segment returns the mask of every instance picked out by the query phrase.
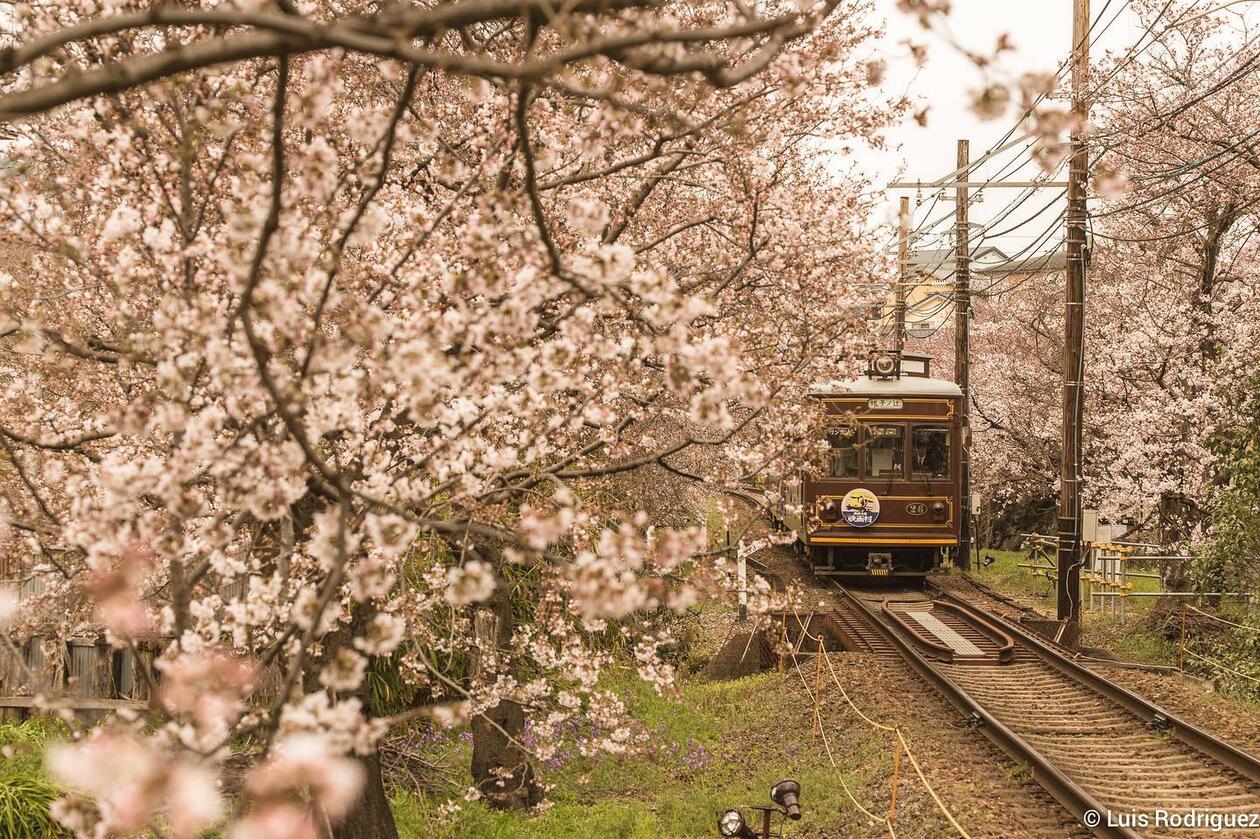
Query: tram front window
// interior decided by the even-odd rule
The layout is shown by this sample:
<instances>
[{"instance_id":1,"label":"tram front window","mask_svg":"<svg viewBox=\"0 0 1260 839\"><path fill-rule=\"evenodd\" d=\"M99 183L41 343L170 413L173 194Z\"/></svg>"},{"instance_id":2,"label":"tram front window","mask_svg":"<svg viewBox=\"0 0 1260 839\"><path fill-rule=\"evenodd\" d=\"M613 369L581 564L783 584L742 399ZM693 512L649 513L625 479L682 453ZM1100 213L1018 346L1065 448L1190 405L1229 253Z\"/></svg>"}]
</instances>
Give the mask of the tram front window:
<instances>
[{"instance_id":1,"label":"tram front window","mask_svg":"<svg viewBox=\"0 0 1260 839\"><path fill-rule=\"evenodd\" d=\"M856 429L847 425L836 428L828 429L826 436L830 449L828 453L828 476L838 478L856 478L858 474L858 454L855 445Z\"/></svg>"},{"instance_id":2,"label":"tram front window","mask_svg":"<svg viewBox=\"0 0 1260 839\"><path fill-rule=\"evenodd\" d=\"M915 477L940 478L949 478L950 462L949 440L950 430L948 426L934 426L920 425L913 428L912 437L912 471Z\"/></svg>"},{"instance_id":3,"label":"tram front window","mask_svg":"<svg viewBox=\"0 0 1260 839\"><path fill-rule=\"evenodd\" d=\"M904 477L904 427L899 425L868 425L868 436L866 458L866 477L877 478Z\"/></svg>"}]
</instances>

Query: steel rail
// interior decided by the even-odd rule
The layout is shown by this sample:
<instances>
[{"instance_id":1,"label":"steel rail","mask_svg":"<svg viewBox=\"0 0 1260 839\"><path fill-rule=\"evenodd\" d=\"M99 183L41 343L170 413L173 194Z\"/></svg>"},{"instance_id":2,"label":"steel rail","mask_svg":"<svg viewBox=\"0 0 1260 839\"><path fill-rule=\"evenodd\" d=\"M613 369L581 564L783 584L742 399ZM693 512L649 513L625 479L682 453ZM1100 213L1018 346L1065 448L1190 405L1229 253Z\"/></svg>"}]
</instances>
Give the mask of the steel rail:
<instances>
[{"instance_id":1,"label":"steel rail","mask_svg":"<svg viewBox=\"0 0 1260 839\"><path fill-rule=\"evenodd\" d=\"M836 583L837 588L862 617L888 640L911 667L967 718L973 721L984 735L1015 762L1028 768L1034 780L1057 800L1084 825L1086 812L1105 813L1107 808L1059 769L1035 748L994 716L917 651L905 638L877 616L868 605L842 585ZM1101 823L1090 829L1094 835L1111 839L1141 839L1143 835L1127 827L1113 827Z\"/></svg>"},{"instance_id":2,"label":"steel rail","mask_svg":"<svg viewBox=\"0 0 1260 839\"><path fill-rule=\"evenodd\" d=\"M1088 687L1108 700L1124 708L1151 726L1166 730L1187 746L1216 760L1253 781L1260 782L1260 759L1187 721L1179 716L1115 683L1080 663L1027 629L997 614L976 606L960 597L929 582L938 594L953 602L963 604L998 625L1017 638L1040 659L1070 678Z\"/></svg>"},{"instance_id":3,"label":"steel rail","mask_svg":"<svg viewBox=\"0 0 1260 839\"><path fill-rule=\"evenodd\" d=\"M981 664L990 659L995 663L1009 662L1014 656L1015 641L1011 636L973 612L954 603L941 600L931 601L932 611L948 612L967 624L993 644L995 649L987 653L982 652L979 659L962 657L951 647L911 624L895 609L890 599L885 599L879 612L902 629L914 642L927 649L932 656L948 663L972 663Z\"/></svg>"},{"instance_id":4,"label":"steel rail","mask_svg":"<svg viewBox=\"0 0 1260 839\"><path fill-rule=\"evenodd\" d=\"M1013 658L1015 645L1014 638L997 626L972 610L969 606L964 606L951 602L937 601L936 606L959 615L964 620L969 622L983 634L987 635L997 646L996 654L999 662L1008 662Z\"/></svg>"},{"instance_id":5,"label":"steel rail","mask_svg":"<svg viewBox=\"0 0 1260 839\"><path fill-rule=\"evenodd\" d=\"M1159 673L1182 672L1174 665L1158 665L1096 657L1074 651L1073 658L1078 661L1086 661L1109 667L1113 667ZM1000 602L1022 613L1031 613L1030 609L998 591L983 582L969 577L969 583L977 588L984 595ZM937 591L942 590L936 585Z\"/></svg>"},{"instance_id":6,"label":"steel rail","mask_svg":"<svg viewBox=\"0 0 1260 839\"><path fill-rule=\"evenodd\" d=\"M955 654L953 649L942 642L930 637L910 626L908 622L891 608L890 601L884 600L881 607L881 613L901 629L903 633L913 639L915 643L926 648L932 653L951 663L955 660Z\"/></svg>"}]
</instances>

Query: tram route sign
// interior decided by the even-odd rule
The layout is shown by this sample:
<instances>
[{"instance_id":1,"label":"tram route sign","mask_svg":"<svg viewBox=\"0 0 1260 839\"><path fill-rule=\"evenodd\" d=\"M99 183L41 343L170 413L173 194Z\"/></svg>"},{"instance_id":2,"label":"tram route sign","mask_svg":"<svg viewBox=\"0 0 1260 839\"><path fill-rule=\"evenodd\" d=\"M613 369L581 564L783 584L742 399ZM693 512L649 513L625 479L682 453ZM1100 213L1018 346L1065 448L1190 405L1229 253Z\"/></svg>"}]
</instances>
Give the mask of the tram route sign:
<instances>
[{"instance_id":1,"label":"tram route sign","mask_svg":"<svg viewBox=\"0 0 1260 839\"><path fill-rule=\"evenodd\" d=\"M872 410L899 410L903 408L903 400L898 398L870 398L868 401L868 408Z\"/></svg>"}]
</instances>

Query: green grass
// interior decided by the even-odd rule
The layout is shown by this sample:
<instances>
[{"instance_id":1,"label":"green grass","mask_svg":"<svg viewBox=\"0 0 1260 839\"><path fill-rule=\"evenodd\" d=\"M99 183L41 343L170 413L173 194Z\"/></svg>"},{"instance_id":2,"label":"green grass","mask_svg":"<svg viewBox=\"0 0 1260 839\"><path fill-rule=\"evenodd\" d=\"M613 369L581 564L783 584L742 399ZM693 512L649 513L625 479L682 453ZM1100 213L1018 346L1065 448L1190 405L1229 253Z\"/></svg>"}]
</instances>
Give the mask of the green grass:
<instances>
[{"instance_id":1,"label":"green grass","mask_svg":"<svg viewBox=\"0 0 1260 839\"><path fill-rule=\"evenodd\" d=\"M399 795L393 801L400 834L407 839L463 839L600 839L607 837L642 839L713 836L718 812L736 805L751 819L750 805L769 804L768 792L775 782L790 776L802 783L806 820L785 830L789 837L827 825L826 835L860 835L854 810L837 782L821 742L809 743L808 722L803 730L799 718L783 719L784 691L794 673L769 673L729 682L693 682L684 684L677 699L662 698L643 685L627 681L619 687L639 723L649 732L656 753L592 762L577 759L546 775L550 808L540 814L499 813L478 802L460 802L460 810L446 821L439 820L440 797ZM860 796L885 790L891 771L891 754L883 737L866 727L852 727L830 743L841 760L844 780ZM442 750L441 757L448 766L468 766L468 745L457 740Z\"/></svg>"},{"instance_id":2,"label":"green grass","mask_svg":"<svg viewBox=\"0 0 1260 839\"><path fill-rule=\"evenodd\" d=\"M1177 645L1166 638L1147 629L1144 620L1151 607L1150 603L1135 606L1135 601L1128 601L1124 620L1111 614L1088 614L1082 621L1086 642L1089 646L1109 649L1118 659L1147 664L1171 665L1177 662Z\"/></svg>"},{"instance_id":3,"label":"green grass","mask_svg":"<svg viewBox=\"0 0 1260 839\"><path fill-rule=\"evenodd\" d=\"M1045 595L1046 591L1052 595L1053 589L1049 580L1027 568L1020 568L1018 564L1030 562L1026 551L1006 551L994 549L982 549L980 553L981 557L993 556L996 560L989 566L977 565L972 573L977 579L1006 594L1018 593L1028 595ZM1039 560L1037 564L1045 564Z\"/></svg>"},{"instance_id":4,"label":"green grass","mask_svg":"<svg viewBox=\"0 0 1260 839\"><path fill-rule=\"evenodd\" d=\"M0 724L0 748L6 752L0 760L0 839L48 839L69 835L52 820L49 810L51 804L61 796L61 791L45 777L43 762L44 750L48 740L65 734L64 726L51 720L34 719L26 722Z\"/></svg>"}]
</instances>

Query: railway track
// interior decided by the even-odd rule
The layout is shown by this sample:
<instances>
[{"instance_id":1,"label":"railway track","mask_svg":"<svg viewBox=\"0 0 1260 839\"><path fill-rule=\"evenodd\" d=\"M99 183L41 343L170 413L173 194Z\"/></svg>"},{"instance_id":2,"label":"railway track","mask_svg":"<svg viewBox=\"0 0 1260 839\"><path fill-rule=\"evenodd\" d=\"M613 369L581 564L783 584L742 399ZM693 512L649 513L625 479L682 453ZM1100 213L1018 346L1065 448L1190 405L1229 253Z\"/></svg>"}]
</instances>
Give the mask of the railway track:
<instances>
[{"instance_id":1,"label":"railway track","mask_svg":"<svg viewBox=\"0 0 1260 839\"><path fill-rule=\"evenodd\" d=\"M989 623L966 607L929 598L922 590L905 588L864 592L841 588L849 597L862 599L865 608L860 608L850 600L841 599L838 609L826 616L833 634L843 639L847 647L882 656L900 657L895 644L887 637L886 630L870 622L868 612L876 612L883 621L911 641L915 648L929 659L963 665L989 665L1003 663L1013 655L1014 640L1005 632ZM954 646L941 642L942 634L952 639Z\"/></svg>"},{"instance_id":2,"label":"railway track","mask_svg":"<svg viewBox=\"0 0 1260 839\"><path fill-rule=\"evenodd\" d=\"M1065 652L999 615L985 611L945 591L917 589L870 590L840 587L839 607L827 617L832 631L850 647L882 657L902 658L1006 754L1029 770L1038 782L1099 837L1260 836L1260 829L1190 829L1153 823L1157 809L1181 818L1210 813L1223 817L1260 812L1260 761L1076 663ZM1100 824L1091 824L1092 813L1102 814ZM1142 814L1152 821L1141 825Z\"/></svg>"}]
</instances>

